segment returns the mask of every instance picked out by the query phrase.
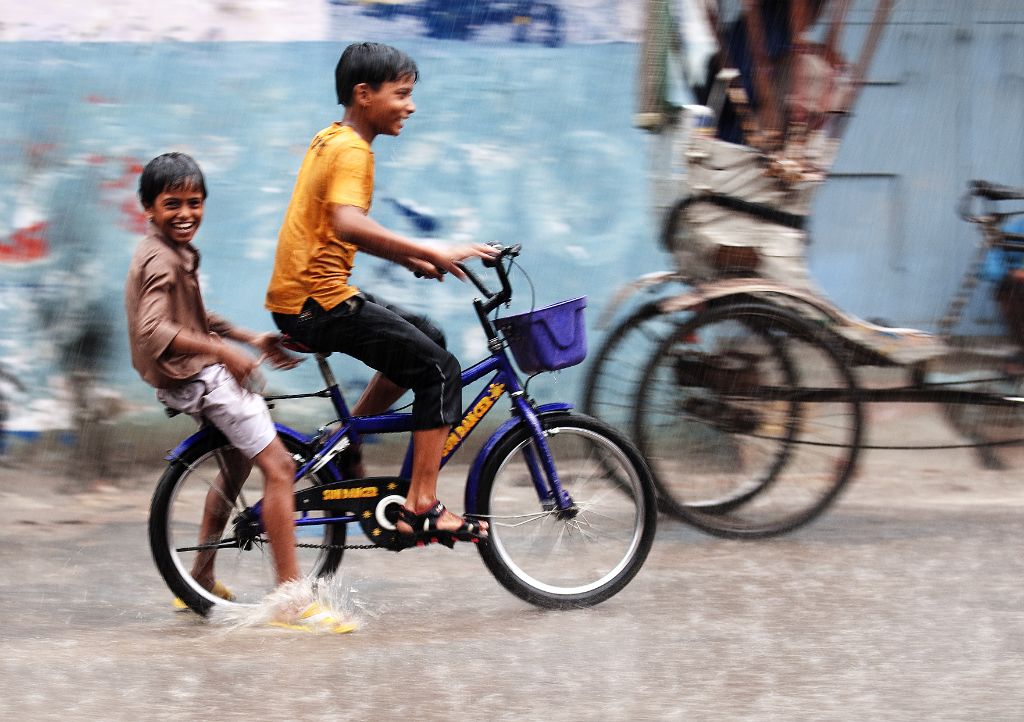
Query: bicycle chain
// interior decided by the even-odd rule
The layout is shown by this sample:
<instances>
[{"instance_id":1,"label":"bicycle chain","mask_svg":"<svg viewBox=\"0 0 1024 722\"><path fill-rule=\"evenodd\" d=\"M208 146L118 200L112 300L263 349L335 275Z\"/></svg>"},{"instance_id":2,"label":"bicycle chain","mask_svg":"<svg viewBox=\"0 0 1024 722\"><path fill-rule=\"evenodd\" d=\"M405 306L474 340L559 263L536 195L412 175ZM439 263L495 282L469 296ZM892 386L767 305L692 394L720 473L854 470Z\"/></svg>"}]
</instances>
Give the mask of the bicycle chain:
<instances>
[{"instance_id":1,"label":"bicycle chain","mask_svg":"<svg viewBox=\"0 0 1024 722\"><path fill-rule=\"evenodd\" d=\"M377 549L390 551L385 547L373 544L356 545L320 544L297 543L295 548L324 549L360 550L367 549ZM214 544L198 545L189 549L196 551L203 551L212 549L233 548L231 547L223 547L220 543Z\"/></svg>"},{"instance_id":2,"label":"bicycle chain","mask_svg":"<svg viewBox=\"0 0 1024 722\"><path fill-rule=\"evenodd\" d=\"M390 551L385 547L373 544L353 545L347 544L343 545L333 544L322 544L322 545L303 543L297 543L295 548L326 549L330 550L334 549L351 550L376 549Z\"/></svg>"}]
</instances>

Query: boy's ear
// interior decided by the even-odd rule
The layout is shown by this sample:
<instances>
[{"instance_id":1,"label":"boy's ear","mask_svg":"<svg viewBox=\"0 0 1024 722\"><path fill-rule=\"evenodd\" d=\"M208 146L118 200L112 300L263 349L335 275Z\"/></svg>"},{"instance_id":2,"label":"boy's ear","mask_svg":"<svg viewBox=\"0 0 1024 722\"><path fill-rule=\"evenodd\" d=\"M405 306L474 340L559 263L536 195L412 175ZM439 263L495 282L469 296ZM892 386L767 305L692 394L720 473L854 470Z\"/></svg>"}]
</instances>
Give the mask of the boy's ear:
<instances>
[{"instance_id":1,"label":"boy's ear","mask_svg":"<svg viewBox=\"0 0 1024 722\"><path fill-rule=\"evenodd\" d=\"M356 100L359 104L364 106L369 103L370 89L366 82L356 84L353 88L353 94Z\"/></svg>"}]
</instances>

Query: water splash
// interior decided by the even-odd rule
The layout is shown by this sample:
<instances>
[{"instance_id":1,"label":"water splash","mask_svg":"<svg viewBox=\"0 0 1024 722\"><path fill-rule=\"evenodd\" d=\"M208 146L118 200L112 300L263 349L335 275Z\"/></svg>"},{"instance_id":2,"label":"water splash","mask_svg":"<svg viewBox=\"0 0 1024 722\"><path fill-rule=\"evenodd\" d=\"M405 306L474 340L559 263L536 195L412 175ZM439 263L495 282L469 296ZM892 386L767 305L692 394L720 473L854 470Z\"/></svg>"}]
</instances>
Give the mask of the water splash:
<instances>
[{"instance_id":1,"label":"water splash","mask_svg":"<svg viewBox=\"0 0 1024 722\"><path fill-rule=\"evenodd\" d=\"M345 582L342 574L320 579L302 579L282 584L253 606L215 606L211 611L209 618L212 623L227 631L249 628L267 627L271 622L293 619L311 603L315 601L325 608L332 610L339 619L354 622L361 626L362 615L357 613L353 597L354 591Z\"/></svg>"}]
</instances>

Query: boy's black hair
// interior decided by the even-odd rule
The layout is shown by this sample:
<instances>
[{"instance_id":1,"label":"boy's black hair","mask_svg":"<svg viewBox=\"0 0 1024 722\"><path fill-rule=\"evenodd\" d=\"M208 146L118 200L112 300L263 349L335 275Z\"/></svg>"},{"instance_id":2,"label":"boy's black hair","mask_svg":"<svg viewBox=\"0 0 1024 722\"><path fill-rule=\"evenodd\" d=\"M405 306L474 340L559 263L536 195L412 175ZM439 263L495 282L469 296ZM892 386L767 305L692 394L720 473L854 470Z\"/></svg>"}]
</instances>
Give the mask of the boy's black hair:
<instances>
[{"instance_id":1,"label":"boy's black hair","mask_svg":"<svg viewBox=\"0 0 1024 722\"><path fill-rule=\"evenodd\" d=\"M139 182L139 198L144 207L152 206L159 194L166 191L187 188L193 188L200 191L204 199L208 196L203 173L195 160L186 154L178 152L169 152L153 158L143 169Z\"/></svg>"},{"instance_id":2,"label":"boy's black hair","mask_svg":"<svg viewBox=\"0 0 1024 722\"><path fill-rule=\"evenodd\" d=\"M335 74L337 98L339 104L346 106L351 102L354 87L361 83L366 83L376 91L382 83L394 81L411 75L415 83L419 77L419 72L415 61L403 51L381 43L363 42L350 44L343 52L337 64Z\"/></svg>"}]
</instances>

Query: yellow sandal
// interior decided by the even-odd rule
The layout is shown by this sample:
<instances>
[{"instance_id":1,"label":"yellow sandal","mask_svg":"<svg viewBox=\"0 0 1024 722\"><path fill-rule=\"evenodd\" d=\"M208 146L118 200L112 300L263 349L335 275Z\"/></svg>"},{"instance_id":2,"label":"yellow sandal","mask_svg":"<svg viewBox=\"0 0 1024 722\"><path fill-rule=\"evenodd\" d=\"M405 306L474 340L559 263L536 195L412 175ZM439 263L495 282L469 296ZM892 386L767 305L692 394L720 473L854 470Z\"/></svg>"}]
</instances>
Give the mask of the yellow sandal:
<instances>
[{"instance_id":1,"label":"yellow sandal","mask_svg":"<svg viewBox=\"0 0 1024 722\"><path fill-rule=\"evenodd\" d=\"M275 621L269 622L270 626L294 630L313 632L324 632L336 634L344 634L354 631L358 626L352 621L343 621L334 612L315 601L308 605L302 613L292 621Z\"/></svg>"},{"instance_id":2,"label":"yellow sandal","mask_svg":"<svg viewBox=\"0 0 1024 722\"><path fill-rule=\"evenodd\" d=\"M235 601L236 597L231 590L219 581L215 581L213 588L210 591L215 595L227 601ZM177 597L172 601L172 605L176 611L190 611L189 608L182 599Z\"/></svg>"}]
</instances>

